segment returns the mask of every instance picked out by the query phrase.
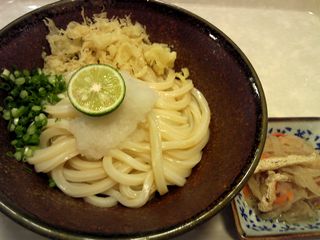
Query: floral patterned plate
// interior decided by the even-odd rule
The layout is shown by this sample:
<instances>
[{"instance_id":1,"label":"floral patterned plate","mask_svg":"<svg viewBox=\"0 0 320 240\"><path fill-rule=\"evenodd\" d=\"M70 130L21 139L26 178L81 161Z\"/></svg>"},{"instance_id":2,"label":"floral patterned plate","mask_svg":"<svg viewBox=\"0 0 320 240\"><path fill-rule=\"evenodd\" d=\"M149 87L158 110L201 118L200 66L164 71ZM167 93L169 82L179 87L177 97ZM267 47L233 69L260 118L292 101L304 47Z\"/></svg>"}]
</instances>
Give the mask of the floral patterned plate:
<instances>
[{"instance_id":1,"label":"floral patterned plate","mask_svg":"<svg viewBox=\"0 0 320 240\"><path fill-rule=\"evenodd\" d=\"M236 225L239 236L243 239L287 239L296 238L300 239L304 237L320 238L320 216L315 222L309 223L288 224L286 223L273 220L265 220L258 217L255 213L253 209L248 206L241 191L235 198L232 203L232 207ZM268 133L281 133L295 135L307 140L313 145L316 150L320 151L320 118L270 118L268 125Z\"/></svg>"}]
</instances>

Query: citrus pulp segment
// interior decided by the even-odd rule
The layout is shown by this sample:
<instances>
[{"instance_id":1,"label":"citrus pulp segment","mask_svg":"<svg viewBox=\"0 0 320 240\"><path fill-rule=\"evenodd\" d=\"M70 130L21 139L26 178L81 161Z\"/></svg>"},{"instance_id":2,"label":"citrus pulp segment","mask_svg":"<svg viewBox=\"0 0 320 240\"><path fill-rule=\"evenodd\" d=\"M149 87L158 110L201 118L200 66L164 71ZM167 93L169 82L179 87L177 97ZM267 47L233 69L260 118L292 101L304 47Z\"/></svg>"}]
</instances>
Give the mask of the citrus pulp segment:
<instances>
[{"instance_id":1,"label":"citrus pulp segment","mask_svg":"<svg viewBox=\"0 0 320 240\"><path fill-rule=\"evenodd\" d=\"M120 105L124 98L126 89L124 81L120 73L114 68L108 65L98 64L83 66L78 71L74 73L69 82L68 87L68 94L70 101L75 108L84 113L93 116L100 116L111 112L117 108Z\"/></svg>"}]
</instances>

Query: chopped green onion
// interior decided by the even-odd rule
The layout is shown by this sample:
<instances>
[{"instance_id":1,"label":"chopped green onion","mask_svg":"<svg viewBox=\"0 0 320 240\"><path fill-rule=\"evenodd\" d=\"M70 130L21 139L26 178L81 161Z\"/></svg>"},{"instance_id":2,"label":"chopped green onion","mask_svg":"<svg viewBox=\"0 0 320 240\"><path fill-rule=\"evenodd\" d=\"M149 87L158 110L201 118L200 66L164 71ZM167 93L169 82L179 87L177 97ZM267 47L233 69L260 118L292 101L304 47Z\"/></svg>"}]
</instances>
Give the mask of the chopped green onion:
<instances>
[{"instance_id":1,"label":"chopped green onion","mask_svg":"<svg viewBox=\"0 0 320 240\"><path fill-rule=\"evenodd\" d=\"M18 151L16 151L13 156L19 161L21 161L23 156L22 152Z\"/></svg>"},{"instance_id":2,"label":"chopped green onion","mask_svg":"<svg viewBox=\"0 0 320 240\"><path fill-rule=\"evenodd\" d=\"M14 118L13 120L13 124L16 125L18 125L19 121L19 118Z\"/></svg>"},{"instance_id":3,"label":"chopped green onion","mask_svg":"<svg viewBox=\"0 0 320 240\"><path fill-rule=\"evenodd\" d=\"M24 156L27 157L31 157L33 154L33 150L29 147L28 146L24 148Z\"/></svg>"},{"instance_id":4,"label":"chopped green onion","mask_svg":"<svg viewBox=\"0 0 320 240\"><path fill-rule=\"evenodd\" d=\"M24 77L20 77L15 79L15 84L19 86L23 85L25 82L25 78Z\"/></svg>"},{"instance_id":5,"label":"chopped green onion","mask_svg":"<svg viewBox=\"0 0 320 240\"><path fill-rule=\"evenodd\" d=\"M29 140L31 136L29 135L31 134L24 134L22 138L23 142L28 143Z\"/></svg>"},{"instance_id":6,"label":"chopped green onion","mask_svg":"<svg viewBox=\"0 0 320 240\"><path fill-rule=\"evenodd\" d=\"M49 77L48 80L50 84L54 85L56 82L56 76L53 75Z\"/></svg>"},{"instance_id":7,"label":"chopped green onion","mask_svg":"<svg viewBox=\"0 0 320 240\"><path fill-rule=\"evenodd\" d=\"M14 118L16 118L20 116L21 115L21 111L18 110L20 109L14 108L12 109L11 110L11 116Z\"/></svg>"},{"instance_id":8,"label":"chopped green onion","mask_svg":"<svg viewBox=\"0 0 320 240\"><path fill-rule=\"evenodd\" d=\"M2 115L4 119L8 121L9 119L10 121L11 115L9 110L3 110L3 115Z\"/></svg>"},{"instance_id":9,"label":"chopped green onion","mask_svg":"<svg viewBox=\"0 0 320 240\"><path fill-rule=\"evenodd\" d=\"M11 157L11 158L14 157L13 152L12 151L8 151L6 154L6 156Z\"/></svg>"},{"instance_id":10,"label":"chopped green onion","mask_svg":"<svg viewBox=\"0 0 320 240\"><path fill-rule=\"evenodd\" d=\"M9 125L9 131L11 132L15 131L16 126L12 123Z\"/></svg>"},{"instance_id":11,"label":"chopped green onion","mask_svg":"<svg viewBox=\"0 0 320 240\"><path fill-rule=\"evenodd\" d=\"M33 174L33 169L31 168L27 165L26 166L25 164L24 169L26 172L31 174L32 172Z\"/></svg>"},{"instance_id":12,"label":"chopped green onion","mask_svg":"<svg viewBox=\"0 0 320 240\"><path fill-rule=\"evenodd\" d=\"M25 131L25 127L20 125L16 126L13 124L12 124L15 128L14 127L14 131L17 137L19 138L23 137Z\"/></svg>"},{"instance_id":13,"label":"chopped green onion","mask_svg":"<svg viewBox=\"0 0 320 240\"><path fill-rule=\"evenodd\" d=\"M37 68L37 73L38 75L42 75L42 71L41 68Z\"/></svg>"},{"instance_id":14,"label":"chopped green onion","mask_svg":"<svg viewBox=\"0 0 320 240\"><path fill-rule=\"evenodd\" d=\"M27 144L34 145L38 145L40 142L40 136L38 134L35 134L31 135L31 136L27 142Z\"/></svg>"},{"instance_id":15,"label":"chopped green onion","mask_svg":"<svg viewBox=\"0 0 320 240\"><path fill-rule=\"evenodd\" d=\"M2 73L3 76L9 77L10 73L11 72L7 69L4 69Z\"/></svg>"},{"instance_id":16,"label":"chopped green onion","mask_svg":"<svg viewBox=\"0 0 320 240\"><path fill-rule=\"evenodd\" d=\"M36 133L37 129L36 125L33 123L35 122L31 123L27 130L27 134L31 135Z\"/></svg>"},{"instance_id":17,"label":"chopped green onion","mask_svg":"<svg viewBox=\"0 0 320 240\"><path fill-rule=\"evenodd\" d=\"M9 78L11 80L14 82L15 81L15 77L14 74L10 73Z\"/></svg>"},{"instance_id":18,"label":"chopped green onion","mask_svg":"<svg viewBox=\"0 0 320 240\"><path fill-rule=\"evenodd\" d=\"M13 72L13 73L16 78L20 77L21 75L20 71L16 70Z\"/></svg>"},{"instance_id":19,"label":"chopped green onion","mask_svg":"<svg viewBox=\"0 0 320 240\"><path fill-rule=\"evenodd\" d=\"M30 71L26 69L23 70L23 75L28 77L29 75L30 77Z\"/></svg>"},{"instance_id":20,"label":"chopped green onion","mask_svg":"<svg viewBox=\"0 0 320 240\"><path fill-rule=\"evenodd\" d=\"M46 96L47 93L44 87L40 87L42 88L39 88L39 91L38 89L40 96Z\"/></svg>"},{"instance_id":21,"label":"chopped green onion","mask_svg":"<svg viewBox=\"0 0 320 240\"><path fill-rule=\"evenodd\" d=\"M20 97L23 99L27 98L28 96L28 92L26 90L22 90L20 93Z\"/></svg>"},{"instance_id":22,"label":"chopped green onion","mask_svg":"<svg viewBox=\"0 0 320 240\"><path fill-rule=\"evenodd\" d=\"M2 116L8 123L7 127L9 131L15 134L15 138L11 141L11 145L15 148L15 152L9 154L10 156L23 161L32 155L40 141L40 135L43 128L47 123L47 117L43 107L47 104L54 104L61 100L61 93L66 91L66 84L62 76L47 75L39 68L33 71L25 69L21 71L17 69L13 71L4 68L0 75L0 89L9 94L4 98L2 106L0 106L0 111L2 112Z\"/></svg>"},{"instance_id":23,"label":"chopped green onion","mask_svg":"<svg viewBox=\"0 0 320 240\"><path fill-rule=\"evenodd\" d=\"M52 188L56 186L56 184L52 177L50 177L48 181L48 184L50 188Z\"/></svg>"},{"instance_id":24,"label":"chopped green onion","mask_svg":"<svg viewBox=\"0 0 320 240\"><path fill-rule=\"evenodd\" d=\"M33 105L35 106L32 106L31 110L35 112L40 112L42 109L42 107L37 105Z\"/></svg>"},{"instance_id":25,"label":"chopped green onion","mask_svg":"<svg viewBox=\"0 0 320 240\"><path fill-rule=\"evenodd\" d=\"M2 89L6 91L9 91L11 87L9 86L11 85L5 82L0 82L0 89Z\"/></svg>"}]
</instances>

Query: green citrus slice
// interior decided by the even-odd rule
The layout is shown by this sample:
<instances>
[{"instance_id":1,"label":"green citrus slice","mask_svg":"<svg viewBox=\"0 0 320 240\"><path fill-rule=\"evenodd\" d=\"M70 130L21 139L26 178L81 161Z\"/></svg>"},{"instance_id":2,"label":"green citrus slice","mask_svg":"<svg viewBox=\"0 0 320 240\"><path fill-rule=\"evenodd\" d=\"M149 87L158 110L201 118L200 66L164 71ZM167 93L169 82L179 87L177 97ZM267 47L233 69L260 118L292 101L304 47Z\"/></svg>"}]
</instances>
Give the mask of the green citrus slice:
<instances>
[{"instance_id":1,"label":"green citrus slice","mask_svg":"<svg viewBox=\"0 0 320 240\"><path fill-rule=\"evenodd\" d=\"M124 81L120 73L114 68L108 65L98 64L91 64L83 67L73 74L68 85L68 94L70 101L75 108L88 115L95 116L100 116L111 112L117 108L122 102L125 95L126 89Z\"/></svg>"}]
</instances>

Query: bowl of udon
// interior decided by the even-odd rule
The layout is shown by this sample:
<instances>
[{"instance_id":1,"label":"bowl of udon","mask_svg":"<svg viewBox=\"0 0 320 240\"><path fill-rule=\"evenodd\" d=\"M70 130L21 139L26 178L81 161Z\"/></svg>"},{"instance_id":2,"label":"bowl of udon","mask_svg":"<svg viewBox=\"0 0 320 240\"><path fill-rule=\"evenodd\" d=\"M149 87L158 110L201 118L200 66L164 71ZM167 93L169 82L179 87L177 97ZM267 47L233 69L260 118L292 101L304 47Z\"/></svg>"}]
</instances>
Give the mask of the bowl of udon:
<instances>
[{"instance_id":1,"label":"bowl of udon","mask_svg":"<svg viewBox=\"0 0 320 240\"><path fill-rule=\"evenodd\" d=\"M211 24L186 10L157 1L103 1L83 0L75 1L65 0L48 5L26 14L3 28L0 33L0 96L1 100L0 169L0 211L23 226L49 238L66 239L102 239L110 238L139 239L143 237L154 239L169 238L188 231L211 218L227 205L242 188L253 173L261 154L266 137L267 115L266 104L262 87L258 77L249 61L239 48L221 31ZM100 113L100 107L111 103L112 111ZM117 101L112 98L119 92L125 97ZM80 78L76 89L74 82ZM93 108L100 114L93 114Z\"/></svg>"}]
</instances>

